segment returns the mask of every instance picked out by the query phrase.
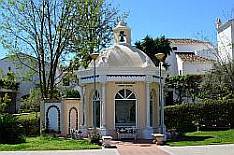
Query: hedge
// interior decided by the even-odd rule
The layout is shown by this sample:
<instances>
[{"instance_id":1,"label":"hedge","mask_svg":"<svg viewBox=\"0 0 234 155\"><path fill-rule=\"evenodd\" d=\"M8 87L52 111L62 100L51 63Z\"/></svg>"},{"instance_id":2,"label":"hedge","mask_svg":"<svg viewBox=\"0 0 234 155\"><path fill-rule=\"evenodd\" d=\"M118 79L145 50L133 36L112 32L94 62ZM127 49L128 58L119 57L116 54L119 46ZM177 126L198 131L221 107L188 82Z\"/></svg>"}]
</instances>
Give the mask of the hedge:
<instances>
[{"instance_id":1,"label":"hedge","mask_svg":"<svg viewBox=\"0 0 234 155\"><path fill-rule=\"evenodd\" d=\"M222 100L207 100L202 103L191 104L185 104L170 106L165 107L165 123L167 127L167 129L175 129L182 132L192 131L196 130L196 125L200 127L202 129L207 130L220 129L233 128L234 122L233 124L234 117L233 113L234 107L234 99L229 99L231 100L220 101Z\"/></svg>"},{"instance_id":2,"label":"hedge","mask_svg":"<svg viewBox=\"0 0 234 155\"><path fill-rule=\"evenodd\" d=\"M22 125L24 129L26 136L36 136L40 134L40 117L38 112L36 113L37 112L33 112L29 113L22 113L18 116L17 117L18 123Z\"/></svg>"},{"instance_id":3,"label":"hedge","mask_svg":"<svg viewBox=\"0 0 234 155\"><path fill-rule=\"evenodd\" d=\"M24 132L22 126L17 122L17 118L9 114L0 114L0 144L15 144L23 142L25 142Z\"/></svg>"}]
</instances>

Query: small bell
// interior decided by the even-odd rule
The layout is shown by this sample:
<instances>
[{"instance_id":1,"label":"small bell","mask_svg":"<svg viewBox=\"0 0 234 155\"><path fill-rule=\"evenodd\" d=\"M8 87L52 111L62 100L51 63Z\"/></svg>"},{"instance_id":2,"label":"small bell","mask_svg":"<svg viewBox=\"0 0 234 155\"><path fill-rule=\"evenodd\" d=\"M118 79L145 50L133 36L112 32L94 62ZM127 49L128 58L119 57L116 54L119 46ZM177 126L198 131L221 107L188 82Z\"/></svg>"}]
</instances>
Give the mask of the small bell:
<instances>
[{"instance_id":1,"label":"small bell","mask_svg":"<svg viewBox=\"0 0 234 155\"><path fill-rule=\"evenodd\" d=\"M124 33L124 31L120 31L120 35L119 33L120 38L120 42L127 42L125 41L125 37L126 35Z\"/></svg>"}]
</instances>

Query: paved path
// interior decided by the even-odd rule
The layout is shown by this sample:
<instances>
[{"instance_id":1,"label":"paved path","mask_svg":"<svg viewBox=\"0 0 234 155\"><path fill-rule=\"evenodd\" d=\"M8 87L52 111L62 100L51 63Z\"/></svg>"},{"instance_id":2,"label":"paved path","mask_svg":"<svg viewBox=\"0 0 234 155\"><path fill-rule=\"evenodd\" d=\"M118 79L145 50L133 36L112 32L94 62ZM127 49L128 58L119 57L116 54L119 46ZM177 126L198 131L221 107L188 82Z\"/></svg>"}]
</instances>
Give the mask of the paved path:
<instances>
[{"instance_id":1,"label":"paved path","mask_svg":"<svg viewBox=\"0 0 234 155\"><path fill-rule=\"evenodd\" d=\"M117 150L118 150L120 155L168 155L170 154L166 152L159 149L159 148L156 144L138 143L121 142L117 145Z\"/></svg>"},{"instance_id":2,"label":"paved path","mask_svg":"<svg viewBox=\"0 0 234 155\"><path fill-rule=\"evenodd\" d=\"M234 144L228 144L226 145L216 145L198 146L191 146L181 147L177 147L161 146L160 148L165 151L166 151L172 155L234 155Z\"/></svg>"},{"instance_id":3,"label":"paved path","mask_svg":"<svg viewBox=\"0 0 234 155\"><path fill-rule=\"evenodd\" d=\"M218 145L198 146L178 147L160 146L154 145L156 144L136 143L121 142L117 144L117 149L111 149L89 150L79 150L75 151L71 150L67 151L18 151L0 151L0 155L234 155L234 144L224 145Z\"/></svg>"}]
</instances>

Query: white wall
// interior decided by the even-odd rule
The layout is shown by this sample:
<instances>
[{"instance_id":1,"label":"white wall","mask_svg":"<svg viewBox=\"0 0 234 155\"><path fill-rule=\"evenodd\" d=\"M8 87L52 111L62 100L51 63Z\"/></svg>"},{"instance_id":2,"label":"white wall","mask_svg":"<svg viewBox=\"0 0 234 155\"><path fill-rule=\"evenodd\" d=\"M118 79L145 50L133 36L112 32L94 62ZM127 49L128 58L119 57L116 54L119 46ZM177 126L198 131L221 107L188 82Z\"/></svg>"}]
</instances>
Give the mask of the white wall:
<instances>
[{"instance_id":1,"label":"white wall","mask_svg":"<svg viewBox=\"0 0 234 155\"><path fill-rule=\"evenodd\" d=\"M217 56L216 58L217 53L215 49L210 43L203 42L201 43L185 44L171 44L171 47L177 47L177 51L174 52L191 52L195 53L195 54L209 59L216 60Z\"/></svg>"},{"instance_id":2,"label":"white wall","mask_svg":"<svg viewBox=\"0 0 234 155\"><path fill-rule=\"evenodd\" d=\"M167 74L171 75L175 75L179 74L178 71L177 59L175 54L173 51L169 56L168 54L166 61L165 61L169 66L167 70Z\"/></svg>"},{"instance_id":3,"label":"white wall","mask_svg":"<svg viewBox=\"0 0 234 155\"><path fill-rule=\"evenodd\" d=\"M183 75L183 71L184 73L183 69L184 71L183 66L183 62L181 58L177 55L176 54L177 63L177 67L178 65L177 71L179 75Z\"/></svg>"},{"instance_id":4,"label":"white wall","mask_svg":"<svg viewBox=\"0 0 234 155\"><path fill-rule=\"evenodd\" d=\"M213 64L212 62L204 62L206 63L200 62L183 62L183 72L184 76L186 74L201 74L206 72L210 70L211 68L212 70Z\"/></svg>"},{"instance_id":5,"label":"white wall","mask_svg":"<svg viewBox=\"0 0 234 155\"><path fill-rule=\"evenodd\" d=\"M207 58L213 60L217 60L217 52L214 47L214 46L209 43L203 42L199 43L183 43L174 44L176 43L171 43L171 47L177 47L177 50L172 51L171 55L168 56L166 60L166 64L167 63L170 65L166 73L172 76L175 75L179 75L181 71L181 73L185 72L189 72L193 73L194 71L189 71L190 68L188 67L187 66L185 71L184 71L184 67L183 62L180 57L175 54L175 52L193 53L196 55ZM205 65L196 64L199 66L193 65L194 66L190 69L193 70L194 70L194 67L199 67L195 70L201 70L200 68L207 70L207 68L211 68L210 65L206 64L209 66L206 68ZM203 72L202 70L201 74ZM197 74L197 71L196 72Z\"/></svg>"},{"instance_id":6,"label":"white wall","mask_svg":"<svg viewBox=\"0 0 234 155\"><path fill-rule=\"evenodd\" d=\"M233 45L234 41L232 38L232 29L231 24L230 26L223 30L224 31L218 32L217 36L218 48L219 54L222 60L225 61L229 58L233 58L232 43Z\"/></svg>"},{"instance_id":7,"label":"white wall","mask_svg":"<svg viewBox=\"0 0 234 155\"><path fill-rule=\"evenodd\" d=\"M8 73L9 69L10 66L12 72L13 71L16 75L17 79L17 83L18 82L20 83L18 92L17 97L17 103L18 103L21 97L25 95L29 94L30 90L30 89L35 88L36 84L40 83L39 82L39 77L36 75L32 77L30 81L23 81L23 78L26 73L28 70L28 68L24 66L17 66L17 62L19 65L19 62L12 61L6 58L7 59L4 59L0 60L0 68L3 72L4 75Z\"/></svg>"}]
</instances>

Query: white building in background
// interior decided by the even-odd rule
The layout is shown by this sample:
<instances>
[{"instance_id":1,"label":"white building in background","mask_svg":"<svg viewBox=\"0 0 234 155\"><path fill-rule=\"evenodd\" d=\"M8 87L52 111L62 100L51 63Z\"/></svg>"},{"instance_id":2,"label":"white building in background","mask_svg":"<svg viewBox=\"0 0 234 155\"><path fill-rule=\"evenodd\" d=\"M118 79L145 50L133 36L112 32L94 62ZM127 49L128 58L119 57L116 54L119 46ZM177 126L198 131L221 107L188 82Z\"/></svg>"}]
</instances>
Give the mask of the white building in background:
<instances>
[{"instance_id":1,"label":"white building in background","mask_svg":"<svg viewBox=\"0 0 234 155\"><path fill-rule=\"evenodd\" d=\"M229 59L233 59L234 55L234 19L232 19L223 24L219 18L218 18L216 22L217 34L217 41L218 45L219 57L222 61L227 61Z\"/></svg>"},{"instance_id":2,"label":"white building in background","mask_svg":"<svg viewBox=\"0 0 234 155\"><path fill-rule=\"evenodd\" d=\"M16 74L17 82L19 82L19 88L17 92L16 105L16 110L18 110L20 105L20 101L22 97L23 98L29 95L31 89L36 87L39 83L39 78L36 74L29 79L27 80L24 78L26 73L29 71L29 68L23 65L19 65L21 64L18 59L18 61L14 61L10 58L8 57L4 57L6 58L0 59L0 70L4 71L3 72L3 75L6 75L9 71L10 70ZM35 62L36 60L36 59L32 57L30 57L30 60L24 60L24 63L27 62L29 63L26 63L30 65L29 61L33 61L32 60L33 58ZM26 57L29 58L29 56Z\"/></svg>"},{"instance_id":3,"label":"white building in background","mask_svg":"<svg viewBox=\"0 0 234 155\"><path fill-rule=\"evenodd\" d=\"M173 51L172 50L171 54L167 57L166 62L169 66L167 73L171 76L175 75L196 74L202 74L205 72L210 70L213 66L214 62L216 59L216 51L214 47L210 42L192 39L168 39L171 43L171 47Z\"/></svg>"}]
</instances>

